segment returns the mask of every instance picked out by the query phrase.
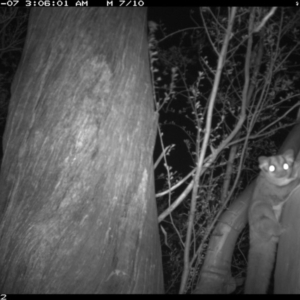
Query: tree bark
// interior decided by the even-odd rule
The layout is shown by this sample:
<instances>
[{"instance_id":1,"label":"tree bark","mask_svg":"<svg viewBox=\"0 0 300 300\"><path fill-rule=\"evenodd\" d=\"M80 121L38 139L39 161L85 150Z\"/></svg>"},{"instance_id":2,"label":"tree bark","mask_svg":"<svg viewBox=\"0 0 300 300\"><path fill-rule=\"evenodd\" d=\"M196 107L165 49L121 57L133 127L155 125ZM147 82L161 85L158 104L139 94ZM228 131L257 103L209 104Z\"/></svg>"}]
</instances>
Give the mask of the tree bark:
<instances>
[{"instance_id":1,"label":"tree bark","mask_svg":"<svg viewBox=\"0 0 300 300\"><path fill-rule=\"evenodd\" d=\"M21 61L12 86L12 95L3 143L4 151L0 182L0 293L148 293L163 292L162 266L154 191L152 156L156 132L156 117L153 109L145 24L146 10L138 8L80 8L49 8L45 9L33 9L30 16L27 38Z\"/></svg>"},{"instance_id":2,"label":"tree bark","mask_svg":"<svg viewBox=\"0 0 300 300\"><path fill-rule=\"evenodd\" d=\"M284 207L281 220L281 224L283 228L283 231L279 239L276 263L274 281L274 294L300 294L300 263L299 259L300 251L300 243L299 232L300 220L299 216L300 210L300 187L298 186L291 194L288 198L287 202ZM297 160L300 160L300 153L298 153Z\"/></svg>"}]
</instances>

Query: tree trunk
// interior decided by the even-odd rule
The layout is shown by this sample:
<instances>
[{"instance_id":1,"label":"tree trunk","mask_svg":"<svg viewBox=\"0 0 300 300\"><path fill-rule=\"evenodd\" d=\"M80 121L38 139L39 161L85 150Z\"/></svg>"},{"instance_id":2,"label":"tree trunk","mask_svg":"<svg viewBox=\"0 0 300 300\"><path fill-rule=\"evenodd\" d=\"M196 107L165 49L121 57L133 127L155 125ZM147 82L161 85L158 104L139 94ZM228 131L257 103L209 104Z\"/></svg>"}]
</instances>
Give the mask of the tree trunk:
<instances>
[{"instance_id":1,"label":"tree trunk","mask_svg":"<svg viewBox=\"0 0 300 300\"><path fill-rule=\"evenodd\" d=\"M300 210L300 187L298 186L290 195L284 207L281 220L281 224L283 228L283 231L279 239L275 271L274 280L274 294L300 294L300 263L299 259L300 251L300 239L299 232L300 220L299 216ZM298 153L297 160L300 160L300 153Z\"/></svg>"},{"instance_id":2,"label":"tree trunk","mask_svg":"<svg viewBox=\"0 0 300 300\"><path fill-rule=\"evenodd\" d=\"M148 293L163 292L162 266L154 191L152 155L156 133L156 119L153 109L146 36L146 10L138 8L66 8L32 9L26 42L21 61L12 86L12 95L4 139L4 154L0 181L0 293Z\"/></svg>"}]
</instances>

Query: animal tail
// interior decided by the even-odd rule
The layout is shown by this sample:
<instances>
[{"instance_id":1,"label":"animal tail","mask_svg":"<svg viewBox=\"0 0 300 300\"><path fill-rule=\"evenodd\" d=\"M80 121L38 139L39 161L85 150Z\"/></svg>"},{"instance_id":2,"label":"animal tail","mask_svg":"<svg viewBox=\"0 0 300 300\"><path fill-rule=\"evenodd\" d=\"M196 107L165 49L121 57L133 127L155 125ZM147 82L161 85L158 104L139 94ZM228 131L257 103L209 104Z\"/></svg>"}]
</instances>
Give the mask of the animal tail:
<instances>
[{"instance_id":1,"label":"animal tail","mask_svg":"<svg viewBox=\"0 0 300 300\"><path fill-rule=\"evenodd\" d=\"M247 275L245 287L245 294L266 294L268 289L275 260L276 248L276 241L272 240L257 243L250 247L248 258L248 262Z\"/></svg>"}]
</instances>

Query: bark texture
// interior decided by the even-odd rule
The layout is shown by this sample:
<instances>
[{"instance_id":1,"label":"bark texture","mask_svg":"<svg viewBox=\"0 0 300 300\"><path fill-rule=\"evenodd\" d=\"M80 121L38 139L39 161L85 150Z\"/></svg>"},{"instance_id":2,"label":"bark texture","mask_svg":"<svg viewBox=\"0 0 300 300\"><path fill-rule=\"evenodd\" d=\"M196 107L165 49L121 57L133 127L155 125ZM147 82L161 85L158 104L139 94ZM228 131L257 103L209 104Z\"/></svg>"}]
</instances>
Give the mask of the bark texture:
<instances>
[{"instance_id":1,"label":"bark texture","mask_svg":"<svg viewBox=\"0 0 300 300\"><path fill-rule=\"evenodd\" d=\"M12 86L12 96L3 144L4 154L0 179L0 293L154 293L163 291L162 267L154 189L152 156L156 132L156 119L153 109L146 34L146 10L137 8L52 8L42 9L38 8L31 11L26 43L20 64Z\"/></svg>"},{"instance_id":2,"label":"bark texture","mask_svg":"<svg viewBox=\"0 0 300 300\"><path fill-rule=\"evenodd\" d=\"M290 195L285 205L282 216L281 223L283 230L278 245L277 256L274 279L274 294L300 294L300 263L299 259L300 251L300 239L299 232L300 220L299 216L300 212L300 186L298 186ZM295 141L299 137L300 131L294 131L297 136L295 136ZM300 158L300 152L298 152L297 159L299 162Z\"/></svg>"}]
</instances>

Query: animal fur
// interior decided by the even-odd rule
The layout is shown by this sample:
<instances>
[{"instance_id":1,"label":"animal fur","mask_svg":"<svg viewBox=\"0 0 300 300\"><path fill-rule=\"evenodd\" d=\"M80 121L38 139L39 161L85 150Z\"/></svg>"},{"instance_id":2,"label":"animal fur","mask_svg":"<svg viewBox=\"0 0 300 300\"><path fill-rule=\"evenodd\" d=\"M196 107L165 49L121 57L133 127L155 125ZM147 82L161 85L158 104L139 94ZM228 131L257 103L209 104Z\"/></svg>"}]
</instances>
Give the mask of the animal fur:
<instances>
[{"instance_id":1,"label":"animal fur","mask_svg":"<svg viewBox=\"0 0 300 300\"><path fill-rule=\"evenodd\" d=\"M261 171L256 181L256 185L254 189L248 213L249 224L250 228L250 248L248 258L248 268L245 289L245 293L250 294L262 294L267 292L275 260L277 243L283 230L279 222L283 206L288 199L292 191L299 185L300 181L298 174L300 162L294 162L294 155L293 150L288 150L281 155L268 157L259 157L259 166Z\"/></svg>"}]
</instances>

